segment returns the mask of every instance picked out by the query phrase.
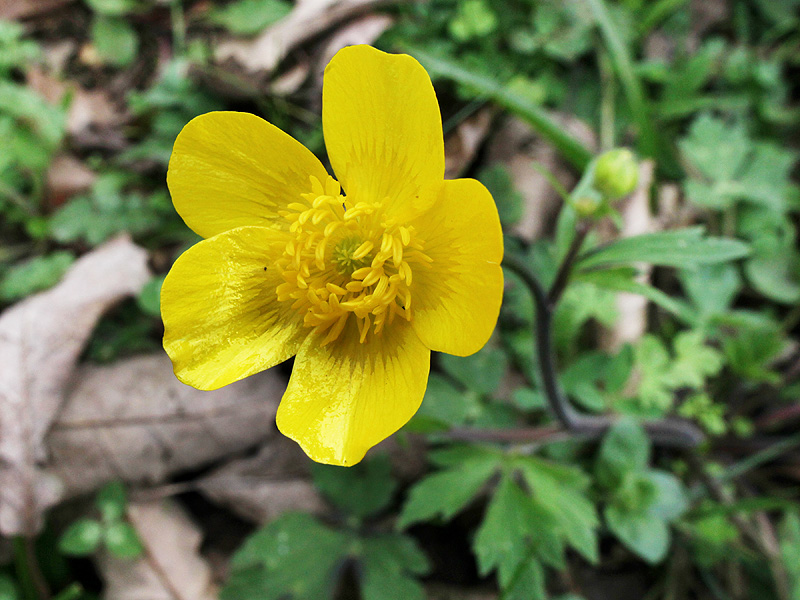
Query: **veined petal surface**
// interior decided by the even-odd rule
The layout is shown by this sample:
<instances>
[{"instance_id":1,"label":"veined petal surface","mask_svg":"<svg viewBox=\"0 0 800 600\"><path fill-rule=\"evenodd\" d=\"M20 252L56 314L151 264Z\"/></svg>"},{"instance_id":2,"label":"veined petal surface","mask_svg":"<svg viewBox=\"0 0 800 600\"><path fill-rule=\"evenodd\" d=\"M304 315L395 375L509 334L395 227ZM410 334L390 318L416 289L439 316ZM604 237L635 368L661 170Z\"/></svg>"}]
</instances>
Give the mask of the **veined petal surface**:
<instances>
[{"instance_id":1,"label":"veined petal surface","mask_svg":"<svg viewBox=\"0 0 800 600\"><path fill-rule=\"evenodd\" d=\"M298 442L309 457L318 462L346 466L350 466L360 461L368 449L383 440L403 426L418 409L424 395L430 366L430 353L406 321L396 321L379 336L368 336L364 343L359 343L358 331L352 317L340 337L328 345L320 346L322 335L310 335L298 352L289 384L277 412L277 426L282 433Z\"/></svg>"},{"instance_id":2,"label":"veined petal surface","mask_svg":"<svg viewBox=\"0 0 800 600\"><path fill-rule=\"evenodd\" d=\"M387 212L402 219L408 216L408 211L422 210L433 197L420 191L426 184L440 182L444 175L444 149L441 116L434 89L427 73L415 59L407 55L391 55L367 46L352 46L340 50L326 67L323 82L323 131L330 160L336 175L347 195L359 202L386 202Z\"/></svg>"},{"instance_id":3,"label":"veined petal surface","mask_svg":"<svg viewBox=\"0 0 800 600\"><path fill-rule=\"evenodd\" d=\"M219 111L198 116L186 125L176 139L169 165L167 181L175 208L190 228L205 238L236 227L252 225L268 226L277 215L276 211L300 199L300 195L311 191L310 175L324 182L328 174L318 159L298 141L263 119L248 113Z\"/></svg>"},{"instance_id":4,"label":"veined petal surface","mask_svg":"<svg viewBox=\"0 0 800 600\"><path fill-rule=\"evenodd\" d=\"M430 349L460 356L472 354L481 348L489 338L496 324L502 299L503 275L500 265L503 254L503 237L496 206L488 190L478 181L470 179L444 180L436 201L431 208L412 222L425 242L424 252L432 259L431 268L414 271L414 316L412 324L418 336Z\"/></svg>"},{"instance_id":5,"label":"veined petal surface","mask_svg":"<svg viewBox=\"0 0 800 600\"><path fill-rule=\"evenodd\" d=\"M286 242L285 233L275 229L255 226L233 229L197 243L179 257L165 279L161 294L162 317L165 325L164 346L173 363L176 376L182 381L196 388L206 390L216 389L287 360L297 352L306 334L300 318L287 303L278 303L275 290L283 280L273 264Z\"/></svg>"}]
</instances>

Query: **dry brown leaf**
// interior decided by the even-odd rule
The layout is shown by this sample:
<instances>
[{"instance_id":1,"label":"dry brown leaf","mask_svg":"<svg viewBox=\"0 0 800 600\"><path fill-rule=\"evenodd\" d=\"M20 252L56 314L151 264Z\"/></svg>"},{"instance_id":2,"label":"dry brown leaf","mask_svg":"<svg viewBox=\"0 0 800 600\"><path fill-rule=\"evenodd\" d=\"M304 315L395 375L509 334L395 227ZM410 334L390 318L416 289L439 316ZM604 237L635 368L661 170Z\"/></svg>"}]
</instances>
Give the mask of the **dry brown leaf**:
<instances>
[{"instance_id":1,"label":"dry brown leaf","mask_svg":"<svg viewBox=\"0 0 800 600\"><path fill-rule=\"evenodd\" d=\"M212 582L211 569L199 553L202 536L200 530L175 503L149 502L145 503L130 503L128 510L128 518L136 530L145 549L144 556L134 561L116 558L105 552L99 559L100 570L105 583L104 597L108 600L213 600L217 598L217 593Z\"/></svg>"},{"instance_id":2,"label":"dry brown leaf","mask_svg":"<svg viewBox=\"0 0 800 600\"><path fill-rule=\"evenodd\" d=\"M77 193L89 189L97 177L95 173L73 155L69 154L58 154L51 162L46 175L46 182L48 201L48 205L52 208L60 205Z\"/></svg>"},{"instance_id":3,"label":"dry brown leaf","mask_svg":"<svg viewBox=\"0 0 800 600\"><path fill-rule=\"evenodd\" d=\"M66 82L39 67L31 67L27 73L27 83L29 87L37 92L52 104L59 104L66 93L71 92L71 101L68 108L66 126L67 131L71 136L79 138L95 135L97 131L106 130L114 130L124 124L126 117L113 102L107 92L103 90L88 90L74 82ZM113 146L119 145L120 133L113 135Z\"/></svg>"},{"instance_id":4,"label":"dry brown leaf","mask_svg":"<svg viewBox=\"0 0 800 600\"><path fill-rule=\"evenodd\" d=\"M269 522L286 511L295 510L317 514L324 512L326 505L308 476L308 459L294 442L282 436L277 436L265 445L256 456L235 460L198 481L198 489L212 500L227 507L242 518L259 523Z\"/></svg>"},{"instance_id":5,"label":"dry brown leaf","mask_svg":"<svg viewBox=\"0 0 800 600\"><path fill-rule=\"evenodd\" d=\"M453 179L459 177L469 166L474 159L477 152L483 143L489 130L494 111L490 108L486 108L477 112L460 123L445 139L445 179Z\"/></svg>"},{"instance_id":6,"label":"dry brown leaf","mask_svg":"<svg viewBox=\"0 0 800 600\"><path fill-rule=\"evenodd\" d=\"M11 20L28 18L43 14L69 4L75 0L0 0L0 19Z\"/></svg>"},{"instance_id":7,"label":"dry brown leaf","mask_svg":"<svg viewBox=\"0 0 800 600\"><path fill-rule=\"evenodd\" d=\"M326 42L320 60L322 70L339 50L347 46L373 43L394 23L395 19L388 15L372 14L358 18L336 30Z\"/></svg>"},{"instance_id":8,"label":"dry brown leaf","mask_svg":"<svg viewBox=\"0 0 800 600\"><path fill-rule=\"evenodd\" d=\"M38 528L42 512L57 499L57 491L38 473L37 466L45 457L44 439L62 403L65 385L73 372L77 358L100 316L123 297L137 294L149 278L146 252L126 238L120 238L108 243L79 259L56 287L18 303L0 315L0 532L6 535L34 532Z\"/></svg>"},{"instance_id":9,"label":"dry brown leaf","mask_svg":"<svg viewBox=\"0 0 800 600\"><path fill-rule=\"evenodd\" d=\"M109 366L85 366L79 371L75 386L48 437L51 460L50 470L64 482L68 496L95 489L112 478L135 484L159 484L177 472L193 469L254 446L276 434L274 418L285 384L276 372L267 371L212 392L197 390L177 381L167 356L161 353L121 361Z\"/></svg>"},{"instance_id":10,"label":"dry brown leaf","mask_svg":"<svg viewBox=\"0 0 800 600\"><path fill-rule=\"evenodd\" d=\"M522 194L524 202L522 219L512 228L514 233L527 241L531 241L550 231L560 208L561 200L546 178L532 166L536 162L553 174L568 189L576 182L575 174L560 160L555 149L540 138L528 124L517 118L510 118L489 144L489 162L501 162L508 168L516 189ZM575 117L559 113L551 114L567 131L580 140L590 149L596 146L594 135L589 127Z\"/></svg>"},{"instance_id":11,"label":"dry brown leaf","mask_svg":"<svg viewBox=\"0 0 800 600\"><path fill-rule=\"evenodd\" d=\"M215 52L215 59L221 62L231 60L242 66L246 71L271 73L294 48L338 23L366 11L370 8L385 3L385 0L299 0L289 14L252 40L232 39L218 43Z\"/></svg>"}]
</instances>

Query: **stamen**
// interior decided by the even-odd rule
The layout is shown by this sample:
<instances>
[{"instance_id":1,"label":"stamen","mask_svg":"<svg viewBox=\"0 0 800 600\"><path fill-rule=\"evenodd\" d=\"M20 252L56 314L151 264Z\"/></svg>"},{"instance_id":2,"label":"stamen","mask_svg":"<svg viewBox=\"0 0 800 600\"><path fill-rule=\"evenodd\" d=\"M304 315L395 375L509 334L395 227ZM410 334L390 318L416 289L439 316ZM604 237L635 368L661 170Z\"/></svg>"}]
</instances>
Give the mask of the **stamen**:
<instances>
[{"instance_id":1,"label":"stamen","mask_svg":"<svg viewBox=\"0 0 800 600\"><path fill-rule=\"evenodd\" d=\"M418 238L416 230L382 214L383 204L351 200L342 196L338 182L329 177L323 182L313 177L310 181L311 192L301 195L303 201L293 202L279 212L292 239L285 245L283 257L276 261L282 281L275 289L278 301L291 303L292 309L298 311L305 326L312 328L323 338L320 343L323 347L337 340L343 333L349 319L355 319L360 342L365 343L369 335L380 336L387 327L391 327L397 315L408 321L412 320L411 301L411 287L413 270L418 267L427 268L432 259L422 252L425 243Z\"/></svg>"}]
</instances>

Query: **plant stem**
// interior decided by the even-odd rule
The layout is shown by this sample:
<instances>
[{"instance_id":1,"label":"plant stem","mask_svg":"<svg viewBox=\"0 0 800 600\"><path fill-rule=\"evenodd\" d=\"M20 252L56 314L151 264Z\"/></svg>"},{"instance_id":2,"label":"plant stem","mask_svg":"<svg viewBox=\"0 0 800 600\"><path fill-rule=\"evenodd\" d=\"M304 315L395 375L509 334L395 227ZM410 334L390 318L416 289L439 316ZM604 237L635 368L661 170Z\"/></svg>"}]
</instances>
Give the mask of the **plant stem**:
<instances>
[{"instance_id":1,"label":"plant stem","mask_svg":"<svg viewBox=\"0 0 800 600\"><path fill-rule=\"evenodd\" d=\"M591 439L600 439L617 420L614 415L590 416L580 414L572 407L558 382L552 336L552 320L555 303L551 298L557 300L561 293L554 284L550 294L546 293L542 285L525 264L510 256L505 256L503 264L517 274L531 291L536 305L535 326L534 334L537 352L539 370L545 396L552 411L563 428L574 434ZM690 422L681 419L667 418L659 420L644 422L643 426L653 443L665 446L689 448L695 447L705 439L704 434ZM565 271L564 282L568 277L570 266L562 264L558 272ZM577 248L571 259L569 250L563 263L572 262L577 254ZM580 233L576 237L578 249L582 243Z\"/></svg>"},{"instance_id":2,"label":"plant stem","mask_svg":"<svg viewBox=\"0 0 800 600\"><path fill-rule=\"evenodd\" d=\"M566 288L572 268L576 260L585 239L591 229L592 222L583 220L578 222L576 227L577 231L558 270L556 277L547 296L547 303L551 310L557 303Z\"/></svg>"},{"instance_id":3,"label":"plant stem","mask_svg":"<svg viewBox=\"0 0 800 600\"><path fill-rule=\"evenodd\" d=\"M16 571L25 596L29 600L49 600L51 596L50 589L42 572L37 558L33 538L25 536L17 536L13 541Z\"/></svg>"}]
</instances>

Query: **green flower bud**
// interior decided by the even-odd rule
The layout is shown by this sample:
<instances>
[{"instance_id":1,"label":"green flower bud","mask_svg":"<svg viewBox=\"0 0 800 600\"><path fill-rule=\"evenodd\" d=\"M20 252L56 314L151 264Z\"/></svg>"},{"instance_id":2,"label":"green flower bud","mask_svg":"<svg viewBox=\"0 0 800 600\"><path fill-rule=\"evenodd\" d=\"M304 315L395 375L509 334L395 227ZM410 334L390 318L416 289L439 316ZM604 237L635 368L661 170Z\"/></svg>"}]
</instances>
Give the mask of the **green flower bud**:
<instances>
[{"instance_id":1,"label":"green flower bud","mask_svg":"<svg viewBox=\"0 0 800 600\"><path fill-rule=\"evenodd\" d=\"M617 148L602 154L597 160L594 173L594 187L609 200L618 199L632 192L637 187L639 166L633 153L625 148Z\"/></svg>"},{"instance_id":2,"label":"green flower bud","mask_svg":"<svg viewBox=\"0 0 800 600\"><path fill-rule=\"evenodd\" d=\"M570 203L580 218L587 218L596 215L604 206L605 201L602 195L592 188L588 188L577 194L570 197Z\"/></svg>"}]
</instances>

